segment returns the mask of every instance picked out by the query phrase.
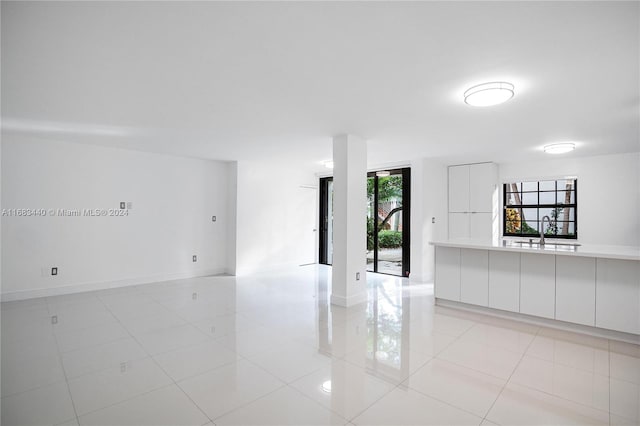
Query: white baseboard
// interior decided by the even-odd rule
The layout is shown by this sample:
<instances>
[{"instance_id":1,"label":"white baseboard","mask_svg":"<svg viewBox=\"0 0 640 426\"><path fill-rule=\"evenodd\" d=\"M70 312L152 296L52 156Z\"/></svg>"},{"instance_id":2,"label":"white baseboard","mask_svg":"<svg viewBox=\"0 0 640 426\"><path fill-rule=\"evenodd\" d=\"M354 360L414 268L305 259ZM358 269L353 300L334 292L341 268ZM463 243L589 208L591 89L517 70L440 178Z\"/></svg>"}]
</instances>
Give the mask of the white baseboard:
<instances>
[{"instance_id":1,"label":"white baseboard","mask_svg":"<svg viewBox=\"0 0 640 426\"><path fill-rule=\"evenodd\" d=\"M331 304L343 307L350 307L361 304L367 302L367 295L366 291L361 293L347 297L331 293L330 300Z\"/></svg>"},{"instance_id":2,"label":"white baseboard","mask_svg":"<svg viewBox=\"0 0 640 426\"><path fill-rule=\"evenodd\" d=\"M591 336L626 342L636 344L640 344L640 335L633 334L611 330L566 322L558 320L544 318L513 312L498 310L491 308L467 304L465 303L436 298L434 303L439 306L464 310L466 311L485 314L501 318L509 319L539 326L543 326L556 329L590 335Z\"/></svg>"},{"instance_id":3,"label":"white baseboard","mask_svg":"<svg viewBox=\"0 0 640 426\"><path fill-rule=\"evenodd\" d=\"M57 287L33 289L9 292L3 292L0 297L1 302L14 301L78 293L90 291L110 289L150 283L192 278L215 275L225 274L227 271L223 268L208 269L170 274L166 274L155 276L142 277L111 281L83 283Z\"/></svg>"}]
</instances>

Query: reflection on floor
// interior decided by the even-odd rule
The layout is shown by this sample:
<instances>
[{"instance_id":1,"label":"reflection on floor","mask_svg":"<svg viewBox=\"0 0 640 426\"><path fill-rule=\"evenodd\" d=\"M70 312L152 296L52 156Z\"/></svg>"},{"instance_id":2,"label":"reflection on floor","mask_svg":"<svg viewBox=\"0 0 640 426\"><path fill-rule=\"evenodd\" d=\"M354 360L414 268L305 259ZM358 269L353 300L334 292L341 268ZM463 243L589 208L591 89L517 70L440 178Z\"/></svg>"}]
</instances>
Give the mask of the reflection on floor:
<instances>
[{"instance_id":1,"label":"reflection on floor","mask_svg":"<svg viewBox=\"0 0 640 426\"><path fill-rule=\"evenodd\" d=\"M378 252L378 273L390 274L392 275L403 276L402 265L402 248L381 248ZM374 252L372 250L367 252L367 271L374 271Z\"/></svg>"},{"instance_id":2,"label":"reflection on floor","mask_svg":"<svg viewBox=\"0 0 640 426\"><path fill-rule=\"evenodd\" d=\"M369 274L369 303L349 310L328 305L329 267L311 266L284 273L243 278L208 277L2 304L2 425L64 424L127 425L372 424L503 425L526 424L638 424L640 420L640 347L434 307L432 286L390 276Z\"/></svg>"}]
</instances>

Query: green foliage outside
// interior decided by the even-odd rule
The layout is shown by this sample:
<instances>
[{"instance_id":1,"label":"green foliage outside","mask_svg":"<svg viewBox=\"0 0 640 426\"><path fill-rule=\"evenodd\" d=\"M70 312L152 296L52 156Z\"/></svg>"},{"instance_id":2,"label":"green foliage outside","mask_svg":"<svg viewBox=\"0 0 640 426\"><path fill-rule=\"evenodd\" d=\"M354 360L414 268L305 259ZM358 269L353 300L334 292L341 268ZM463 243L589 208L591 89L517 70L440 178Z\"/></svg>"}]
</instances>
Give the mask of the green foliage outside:
<instances>
[{"instance_id":1,"label":"green foliage outside","mask_svg":"<svg viewBox=\"0 0 640 426\"><path fill-rule=\"evenodd\" d=\"M384 202L402 198L402 176L389 176L387 177L378 177L378 196L379 202ZM374 178L367 178L367 194L370 199L373 199L374 195Z\"/></svg>"},{"instance_id":2,"label":"green foliage outside","mask_svg":"<svg viewBox=\"0 0 640 426\"><path fill-rule=\"evenodd\" d=\"M378 177L378 199L380 203L389 201L402 199L402 176ZM398 231L381 230L378 234L378 241L379 247L384 248L400 247L402 243L402 233ZM373 250L374 246L374 218L367 218L367 250ZM367 196L372 203L374 197L374 178L367 178ZM399 234L399 236L388 236L391 234ZM377 217L376 212L373 212L374 217ZM378 226L382 222L379 218Z\"/></svg>"},{"instance_id":3,"label":"green foliage outside","mask_svg":"<svg viewBox=\"0 0 640 426\"><path fill-rule=\"evenodd\" d=\"M402 232L398 231L387 230L383 230L378 233L378 243L380 248L394 248L401 247L402 243Z\"/></svg>"},{"instance_id":4,"label":"green foliage outside","mask_svg":"<svg viewBox=\"0 0 640 426\"><path fill-rule=\"evenodd\" d=\"M374 246L374 237L373 239L374 227L373 218L367 218L367 250L369 251L373 250Z\"/></svg>"}]
</instances>

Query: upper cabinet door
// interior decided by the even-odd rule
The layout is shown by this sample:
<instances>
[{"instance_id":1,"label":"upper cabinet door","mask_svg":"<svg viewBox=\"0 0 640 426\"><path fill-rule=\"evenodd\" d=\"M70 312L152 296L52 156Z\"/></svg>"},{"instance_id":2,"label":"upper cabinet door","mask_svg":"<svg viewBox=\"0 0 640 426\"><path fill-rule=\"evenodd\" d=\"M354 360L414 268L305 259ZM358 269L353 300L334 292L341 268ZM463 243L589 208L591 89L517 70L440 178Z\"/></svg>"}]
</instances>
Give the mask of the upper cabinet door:
<instances>
[{"instance_id":1,"label":"upper cabinet door","mask_svg":"<svg viewBox=\"0 0 640 426\"><path fill-rule=\"evenodd\" d=\"M448 187L449 191L449 212L469 212L469 188L470 170L468 165L464 165L460 166L449 166L449 183Z\"/></svg>"},{"instance_id":2,"label":"upper cabinet door","mask_svg":"<svg viewBox=\"0 0 640 426\"><path fill-rule=\"evenodd\" d=\"M478 164L473 164L469 166L469 212L482 212L489 213L493 211L493 199L497 177L497 171L495 163L482 163Z\"/></svg>"}]
</instances>

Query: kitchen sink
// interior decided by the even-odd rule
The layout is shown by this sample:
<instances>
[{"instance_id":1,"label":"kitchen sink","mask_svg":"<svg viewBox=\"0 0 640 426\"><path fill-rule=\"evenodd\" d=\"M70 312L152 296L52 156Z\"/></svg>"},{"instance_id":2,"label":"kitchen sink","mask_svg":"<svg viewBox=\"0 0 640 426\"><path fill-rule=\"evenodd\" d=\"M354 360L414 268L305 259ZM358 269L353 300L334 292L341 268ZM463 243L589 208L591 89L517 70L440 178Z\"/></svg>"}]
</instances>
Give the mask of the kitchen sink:
<instances>
[{"instance_id":1,"label":"kitchen sink","mask_svg":"<svg viewBox=\"0 0 640 426\"><path fill-rule=\"evenodd\" d=\"M505 240L506 245L513 245L537 247L541 246L538 241L517 241ZM548 242L542 247L554 247L558 246L573 247L577 247L582 245L580 243L564 242Z\"/></svg>"}]
</instances>

